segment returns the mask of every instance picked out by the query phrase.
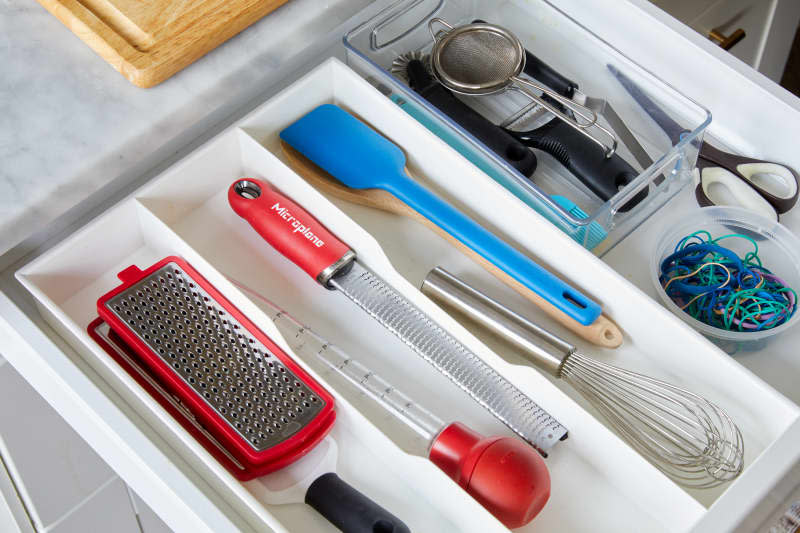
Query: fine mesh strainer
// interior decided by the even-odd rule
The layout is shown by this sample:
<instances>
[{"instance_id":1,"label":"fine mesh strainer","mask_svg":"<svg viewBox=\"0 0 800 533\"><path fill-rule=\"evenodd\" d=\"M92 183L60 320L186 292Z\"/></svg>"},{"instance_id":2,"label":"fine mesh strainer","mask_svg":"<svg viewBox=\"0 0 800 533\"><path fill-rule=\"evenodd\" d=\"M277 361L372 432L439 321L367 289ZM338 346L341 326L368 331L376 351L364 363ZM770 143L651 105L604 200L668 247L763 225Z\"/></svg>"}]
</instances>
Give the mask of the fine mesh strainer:
<instances>
[{"instance_id":1,"label":"fine mesh strainer","mask_svg":"<svg viewBox=\"0 0 800 533\"><path fill-rule=\"evenodd\" d=\"M602 147L607 157L612 156L618 146L615 134L597 122L597 115L593 110L536 83L520 77L525 66L526 56L524 47L517 37L508 30L492 24L476 23L453 27L441 18L432 18L428 24L434 43L431 52L431 68L441 83L452 91L467 95L479 96L511 90L518 90ZM596 128L611 140L609 146L590 133L588 128ZM576 115L574 119L552 102L557 102ZM447 29L436 31L437 24ZM541 91L541 96L530 89Z\"/></svg>"}]
</instances>

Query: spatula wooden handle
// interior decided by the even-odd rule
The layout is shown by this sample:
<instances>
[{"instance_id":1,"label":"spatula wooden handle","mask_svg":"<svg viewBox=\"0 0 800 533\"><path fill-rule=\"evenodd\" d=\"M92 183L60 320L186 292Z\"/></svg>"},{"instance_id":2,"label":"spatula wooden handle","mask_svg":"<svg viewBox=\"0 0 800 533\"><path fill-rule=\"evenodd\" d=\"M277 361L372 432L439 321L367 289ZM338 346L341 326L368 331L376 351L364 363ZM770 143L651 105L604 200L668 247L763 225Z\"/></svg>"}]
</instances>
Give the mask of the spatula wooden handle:
<instances>
[{"instance_id":1,"label":"spatula wooden handle","mask_svg":"<svg viewBox=\"0 0 800 533\"><path fill-rule=\"evenodd\" d=\"M386 191L378 189L366 189L358 190L349 188L342 185L286 143L282 142L282 147L290 164L301 176L318 189L331 195L353 203L379 209L412 218L425 225L480 265L487 271L531 302L554 320L583 339L595 345L610 348L616 348L622 344L623 336L617 325L602 313L594 322L588 325L582 325L501 270L435 224Z\"/></svg>"}]
</instances>

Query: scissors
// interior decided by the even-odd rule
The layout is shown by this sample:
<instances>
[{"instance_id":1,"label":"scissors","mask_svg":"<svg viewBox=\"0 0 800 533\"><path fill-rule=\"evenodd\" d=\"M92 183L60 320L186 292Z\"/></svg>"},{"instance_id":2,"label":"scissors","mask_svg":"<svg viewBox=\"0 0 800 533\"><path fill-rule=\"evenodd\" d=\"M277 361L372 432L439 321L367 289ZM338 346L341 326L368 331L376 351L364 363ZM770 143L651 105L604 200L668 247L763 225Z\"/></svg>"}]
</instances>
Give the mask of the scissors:
<instances>
[{"instance_id":1,"label":"scissors","mask_svg":"<svg viewBox=\"0 0 800 533\"><path fill-rule=\"evenodd\" d=\"M700 206L723 205L733 205L745 208L777 221L780 215L791 209L797 201L799 177L795 170L783 164L751 158L723 151L704 141L700 148L695 173L695 196ZM674 145L690 130L683 128L652 100L644 92L638 85L612 65L606 66L633 98L670 138Z\"/></svg>"}]
</instances>

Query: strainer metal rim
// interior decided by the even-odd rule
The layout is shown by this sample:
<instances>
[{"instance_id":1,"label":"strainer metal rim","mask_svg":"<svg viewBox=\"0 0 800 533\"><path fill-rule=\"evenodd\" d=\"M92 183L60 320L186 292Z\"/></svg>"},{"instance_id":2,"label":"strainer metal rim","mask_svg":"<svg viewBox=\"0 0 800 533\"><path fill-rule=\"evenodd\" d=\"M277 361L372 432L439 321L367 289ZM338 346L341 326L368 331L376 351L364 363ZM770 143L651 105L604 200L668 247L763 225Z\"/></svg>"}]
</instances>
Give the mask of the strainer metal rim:
<instances>
[{"instance_id":1,"label":"strainer metal rim","mask_svg":"<svg viewBox=\"0 0 800 533\"><path fill-rule=\"evenodd\" d=\"M498 25L483 23L474 23L460 26L448 31L438 34L434 42L431 52L430 59L433 72L437 79L446 87L458 93L470 95L487 95L503 91L514 82L524 69L526 62L525 49L521 42L512 32ZM456 81L443 71L441 60L441 54L446 45L455 38L462 34L471 31L486 31L500 35L506 39L512 44L519 59L513 73L507 77L505 81L498 83L469 84Z\"/></svg>"}]
</instances>

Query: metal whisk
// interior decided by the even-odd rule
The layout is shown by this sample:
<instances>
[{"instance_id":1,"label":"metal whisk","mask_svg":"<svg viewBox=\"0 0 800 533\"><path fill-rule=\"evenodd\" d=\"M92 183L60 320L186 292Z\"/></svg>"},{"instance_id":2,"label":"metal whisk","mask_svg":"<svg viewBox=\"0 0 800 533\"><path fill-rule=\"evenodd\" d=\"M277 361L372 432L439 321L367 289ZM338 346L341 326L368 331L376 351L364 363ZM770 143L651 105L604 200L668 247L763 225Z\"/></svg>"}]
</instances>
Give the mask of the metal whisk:
<instances>
[{"instance_id":1,"label":"metal whisk","mask_svg":"<svg viewBox=\"0 0 800 533\"><path fill-rule=\"evenodd\" d=\"M422 292L441 304L454 308L516 346L532 362L555 377L567 381L597 409L622 438L655 466L682 486L696 488L710 488L734 479L743 470L743 440L740 430L725 411L706 399L691 392L656 379L600 362L577 352L575 347L512 311L440 268L436 268L428 274L422 286Z\"/></svg>"},{"instance_id":2,"label":"metal whisk","mask_svg":"<svg viewBox=\"0 0 800 533\"><path fill-rule=\"evenodd\" d=\"M617 147L616 135L597 122L597 115L593 110L528 79L519 77L525 66L526 56L524 46L513 33L497 25L482 23L465 24L456 28L440 18L432 18L428 24L434 43L431 52L431 66L435 75L444 86L455 92L468 95L486 95L511 89L518 90L603 148L607 158L614 154ZM606 145L586 130L592 127L599 129L611 140L611 146ZM568 115L552 103L552 99L559 103L583 120L582 122ZM542 98L530 88L540 91L550 98ZM436 32L435 28L437 24L448 29Z\"/></svg>"}]
</instances>

